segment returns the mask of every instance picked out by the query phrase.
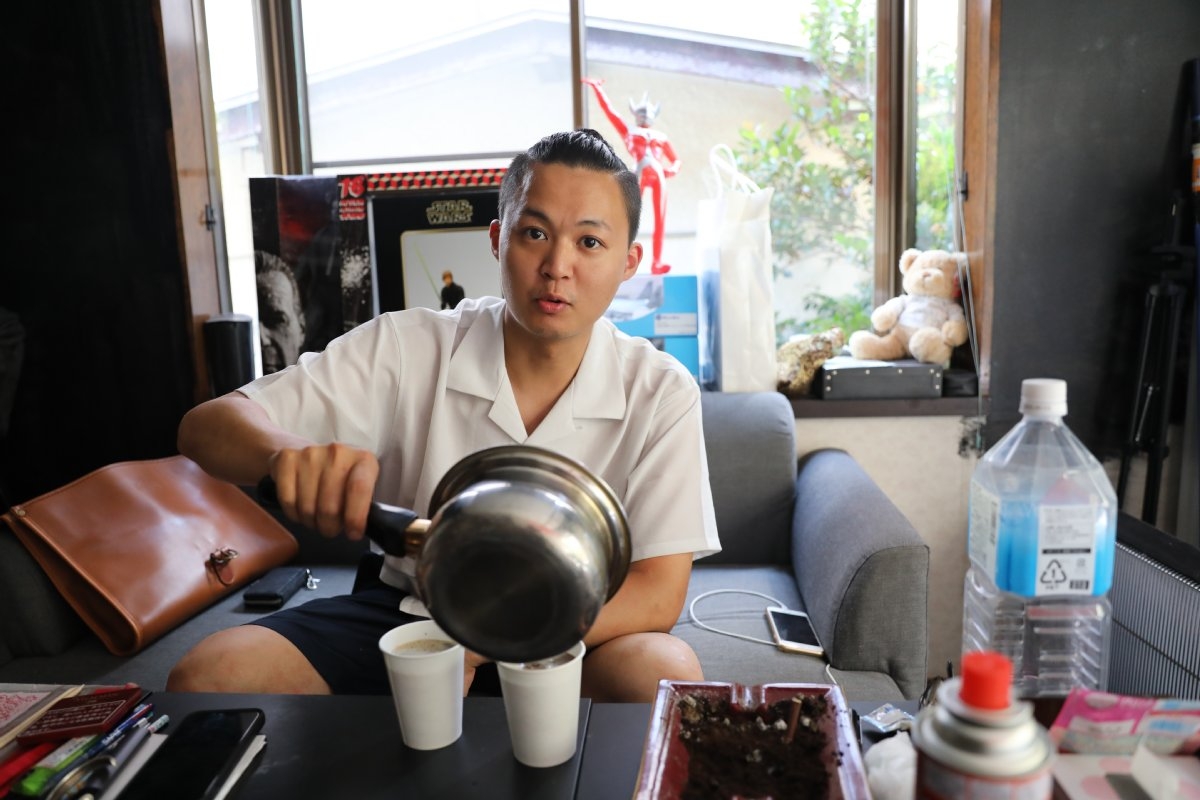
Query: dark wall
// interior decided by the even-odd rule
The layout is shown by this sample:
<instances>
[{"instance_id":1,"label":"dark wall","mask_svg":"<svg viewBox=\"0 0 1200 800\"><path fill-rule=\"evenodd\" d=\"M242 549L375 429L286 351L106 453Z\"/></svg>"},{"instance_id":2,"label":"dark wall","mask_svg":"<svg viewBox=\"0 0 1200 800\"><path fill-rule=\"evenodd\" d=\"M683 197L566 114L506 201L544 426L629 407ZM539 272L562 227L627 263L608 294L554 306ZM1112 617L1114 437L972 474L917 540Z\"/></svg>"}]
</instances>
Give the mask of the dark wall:
<instances>
[{"instance_id":1,"label":"dark wall","mask_svg":"<svg viewBox=\"0 0 1200 800\"><path fill-rule=\"evenodd\" d=\"M1003 0L1001 8L995 243L992 258L995 279L990 419L986 433L989 446L1016 422L1021 380L1027 377L1060 377L1068 380L1069 425L1095 453L1112 453L1124 440L1136 382L1135 368L1145 286L1155 281L1165 260L1149 252L1168 239L1171 188L1187 184L1187 163L1181 161L1177 100L1185 61L1200 56L1200 4L1192 0Z\"/></svg>"},{"instance_id":2,"label":"dark wall","mask_svg":"<svg viewBox=\"0 0 1200 800\"><path fill-rule=\"evenodd\" d=\"M0 308L14 313L24 331L23 355L6 434L0 432L0 491L6 504L26 500L101 465L119 460L169 455L175 452L175 430L193 395L191 356L187 338L185 293L177 238L169 150L170 114L153 3L76 0L66 3L19 3L8 6L0 33L0 73L5 74L6 133L4 255L0 269ZM7 368L0 381L12 381L13 369Z\"/></svg>"}]
</instances>

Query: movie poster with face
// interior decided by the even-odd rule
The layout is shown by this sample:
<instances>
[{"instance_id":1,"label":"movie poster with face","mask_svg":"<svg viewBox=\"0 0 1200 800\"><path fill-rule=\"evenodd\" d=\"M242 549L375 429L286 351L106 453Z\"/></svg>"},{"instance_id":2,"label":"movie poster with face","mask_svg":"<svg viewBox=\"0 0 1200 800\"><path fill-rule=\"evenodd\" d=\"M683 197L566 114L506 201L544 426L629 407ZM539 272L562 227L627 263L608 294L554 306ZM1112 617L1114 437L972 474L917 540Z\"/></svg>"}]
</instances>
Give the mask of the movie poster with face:
<instances>
[{"instance_id":1,"label":"movie poster with face","mask_svg":"<svg viewBox=\"0 0 1200 800\"><path fill-rule=\"evenodd\" d=\"M263 372L268 375L296 362L300 352L323 350L329 341L343 332L340 230L336 220L337 182L333 176L259 177L250 180L256 283Z\"/></svg>"},{"instance_id":2,"label":"movie poster with face","mask_svg":"<svg viewBox=\"0 0 1200 800\"><path fill-rule=\"evenodd\" d=\"M451 307L462 297L500 296L499 268L491 254L488 226L498 215L498 188L504 168L321 176L275 176L250 179L259 323L264 375L294 364L302 352L323 350L328 342L379 313L419 306L434 308Z\"/></svg>"}]
</instances>

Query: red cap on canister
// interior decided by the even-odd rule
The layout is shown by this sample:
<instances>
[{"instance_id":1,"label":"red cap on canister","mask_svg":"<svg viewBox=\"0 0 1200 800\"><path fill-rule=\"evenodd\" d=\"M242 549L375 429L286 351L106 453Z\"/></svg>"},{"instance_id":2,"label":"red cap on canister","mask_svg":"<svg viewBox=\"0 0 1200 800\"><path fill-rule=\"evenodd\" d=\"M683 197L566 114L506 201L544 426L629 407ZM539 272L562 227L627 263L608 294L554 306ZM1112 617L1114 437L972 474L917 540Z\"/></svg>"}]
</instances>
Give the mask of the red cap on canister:
<instances>
[{"instance_id":1,"label":"red cap on canister","mask_svg":"<svg viewBox=\"0 0 1200 800\"><path fill-rule=\"evenodd\" d=\"M962 677L960 695L961 700L969 706L987 710L1001 710L1008 707L1009 703L1012 674L1012 664L1008 658L996 652L980 651L963 654L962 660Z\"/></svg>"}]
</instances>

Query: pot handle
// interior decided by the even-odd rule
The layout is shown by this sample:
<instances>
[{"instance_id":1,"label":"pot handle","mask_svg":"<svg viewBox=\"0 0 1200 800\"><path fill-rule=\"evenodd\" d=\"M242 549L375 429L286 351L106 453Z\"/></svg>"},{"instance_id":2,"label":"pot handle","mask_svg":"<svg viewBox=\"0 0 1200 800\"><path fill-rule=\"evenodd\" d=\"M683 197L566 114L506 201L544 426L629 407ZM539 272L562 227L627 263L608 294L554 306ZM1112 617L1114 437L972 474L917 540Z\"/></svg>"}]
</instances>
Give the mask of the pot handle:
<instances>
[{"instance_id":1,"label":"pot handle","mask_svg":"<svg viewBox=\"0 0 1200 800\"><path fill-rule=\"evenodd\" d=\"M401 557L418 555L422 547L430 524L429 520L423 519L414 511L396 506L373 501L369 509L365 533L369 539L380 547L386 554ZM279 505L275 482L270 476L266 476L257 485L258 498L264 506L277 509Z\"/></svg>"}]
</instances>

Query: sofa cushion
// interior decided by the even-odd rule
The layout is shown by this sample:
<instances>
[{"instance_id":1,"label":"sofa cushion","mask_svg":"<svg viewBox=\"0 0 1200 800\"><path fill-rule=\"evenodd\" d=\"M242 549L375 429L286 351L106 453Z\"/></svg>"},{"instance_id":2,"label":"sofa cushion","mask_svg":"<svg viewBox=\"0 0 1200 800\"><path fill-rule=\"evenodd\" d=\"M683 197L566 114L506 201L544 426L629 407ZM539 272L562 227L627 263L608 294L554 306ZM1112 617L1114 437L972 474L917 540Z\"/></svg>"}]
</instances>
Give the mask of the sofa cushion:
<instances>
[{"instance_id":1,"label":"sofa cushion","mask_svg":"<svg viewBox=\"0 0 1200 800\"><path fill-rule=\"evenodd\" d=\"M88 632L82 620L61 596L46 574L7 526L0 521L0 608L7 610L0 615L0 642L11 658L30 656L52 656L64 651ZM21 613L9 613L9 609L19 609Z\"/></svg>"},{"instance_id":2,"label":"sofa cushion","mask_svg":"<svg viewBox=\"0 0 1200 800\"><path fill-rule=\"evenodd\" d=\"M723 551L704 559L705 564L763 564L786 565L790 563L790 534L795 492L796 465L794 412L787 398L777 392L737 393L701 392L705 444L718 531Z\"/></svg>"},{"instance_id":3,"label":"sofa cushion","mask_svg":"<svg viewBox=\"0 0 1200 800\"><path fill-rule=\"evenodd\" d=\"M232 593L204 611L176 628L135 656L127 658L113 655L105 649L99 639L89 632L65 652L55 657L34 656L19 659L0 667L0 682L65 683L114 683L133 682L149 690L164 690L170 669L189 649L209 634L254 620L270 612L246 609L242 597L244 589ZM284 606L289 607L320 597L329 597L350 592L356 572L356 566L312 566L313 576L320 579L315 590L300 589Z\"/></svg>"},{"instance_id":4,"label":"sofa cushion","mask_svg":"<svg viewBox=\"0 0 1200 800\"><path fill-rule=\"evenodd\" d=\"M751 685L766 683L798 683L837 684L849 700L900 700L904 694L886 673L873 671L847 672L827 668L825 659L780 651L773 645L764 610L776 601L786 607L800 610L804 608L790 570L786 567L760 566L710 565L706 563L694 566L683 613L672 631L690 645L700 659L706 680ZM697 621L690 618L689 607L693 610Z\"/></svg>"}]
</instances>

